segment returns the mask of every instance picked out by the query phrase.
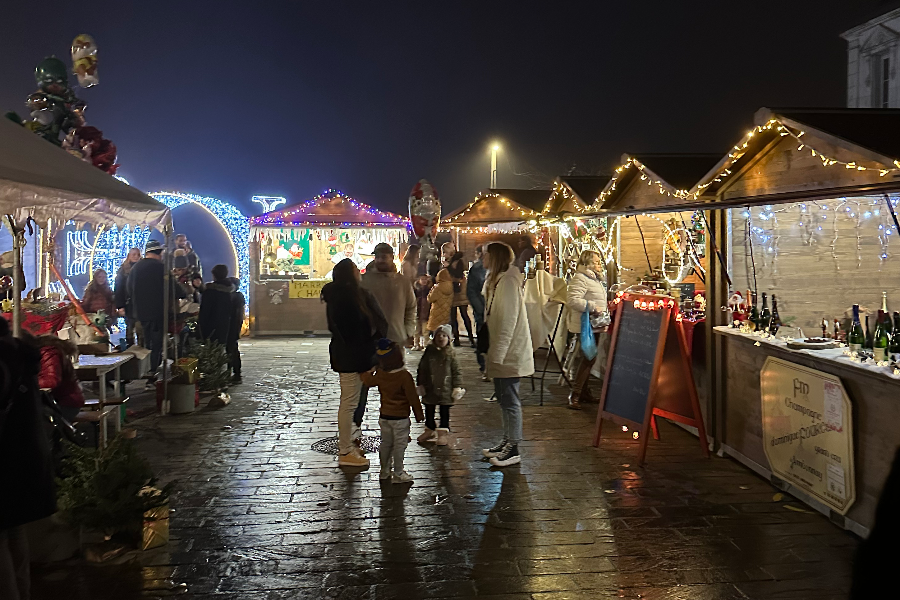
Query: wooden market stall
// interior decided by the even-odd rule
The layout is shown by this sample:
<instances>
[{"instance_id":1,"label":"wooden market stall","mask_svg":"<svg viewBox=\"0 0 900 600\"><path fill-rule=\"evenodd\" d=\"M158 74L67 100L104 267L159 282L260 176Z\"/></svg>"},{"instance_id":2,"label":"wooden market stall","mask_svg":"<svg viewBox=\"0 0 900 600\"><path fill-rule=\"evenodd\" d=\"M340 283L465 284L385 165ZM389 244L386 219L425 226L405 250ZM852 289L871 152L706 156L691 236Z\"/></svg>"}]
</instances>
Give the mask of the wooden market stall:
<instances>
[{"instance_id":1,"label":"wooden market stall","mask_svg":"<svg viewBox=\"0 0 900 600\"><path fill-rule=\"evenodd\" d=\"M752 289L777 295L783 327L774 338L728 327L724 311L710 310L708 370L712 394L710 429L723 451L855 532L865 536L873 524L876 504L900 440L895 425L900 417L900 373L895 364L878 363L840 348L811 348L803 341L822 334L822 320L826 319L826 333L832 333L835 318L845 328L847 309L856 303L873 316L886 295L889 308L900 309L897 245L900 235L894 215L900 186L900 144L893 133L900 127L900 110L869 110L761 109L755 116L756 126L689 193L671 203L682 208L707 207L711 229L728 256L727 271L716 261L709 270L707 282L711 306L722 306L732 290Z\"/></svg>"},{"instance_id":2,"label":"wooden market stall","mask_svg":"<svg viewBox=\"0 0 900 600\"><path fill-rule=\"evenodd\" d=\"M590 248L599 251L606 259L608 284L611 289L616 283L620 289L643 282L670 288L666 293L682 301L676 326L684 336L687 352L691 362L702 414L707 415L708 396L705 372L705 334L702 304L692 302L695 293L704 293L707 248L703 215L694 211L671 211L669 205L687 193L720 159L721 155L699 154L623 154L622 162L604 188L598 192L596 203L581 209L579 217L566 217L573 238L590 238L593 230L595 239ZM595 374L600 374L603 366L595 366ZM586 233L578 234L583 225Z\"/></svg>"},{"instance_id":3,"label":"wooden market stall","mask_svg":"<svg viewBox=\"0 0 900 600\"><path fill-rule=\"evenodd\" d=\"M373 248L380 242L388 243L394 248L396 260L402 259L400 253L408 241L409 232L406 218L370 207L336 190L330 190L305 202L267 213L251 219L250 256L250 335L294 335L327 333L325 306L320 300L321 289L330 280L333 267L344 258L351 258L363 272L373 257Z\"/></svg>"},{"instance_id":4,"label":"wooden market stall","mask_svg":"<svg viewBox=\"0 0 900 600\"><path fill-rule=\"evenodd\" d=\"M469 261L473 260L475 247L491 241L505 241L516 250L519 240L535 227L529 226L529 222L538 223L543 216L542 211L548 200L549 190L489 189L485 189L478 194L473 201L451 212L441 219L441 229L451 229L453 240ZM538 232L534 236L539 245L546 249L547 243Z\"/></svg>"}]
</instances>

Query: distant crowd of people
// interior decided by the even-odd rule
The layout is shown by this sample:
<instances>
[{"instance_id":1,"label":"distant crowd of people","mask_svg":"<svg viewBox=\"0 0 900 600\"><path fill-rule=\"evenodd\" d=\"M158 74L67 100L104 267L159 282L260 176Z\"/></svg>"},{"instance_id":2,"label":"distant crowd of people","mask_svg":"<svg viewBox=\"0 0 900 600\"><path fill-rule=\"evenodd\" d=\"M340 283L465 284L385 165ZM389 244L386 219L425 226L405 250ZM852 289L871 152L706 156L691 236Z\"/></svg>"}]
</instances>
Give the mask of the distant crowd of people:
<instances>
[{"instance_id":1,"label":"distant crowd of people","mask_svg":"<svg viewBox=\"0 0 900 600\"><path fill-rule=\"evenodd\" d=\"M421 260L419 245L409 246L397 270L392 246L379 243L363 275L349 258L336 264L332 281L321 290L332 338L329 348L332 368L339 374L341 392L338 421L339 466L369 467L358 440L369 387L380 388L381 479L407 483L414 478L404 470L403 456L410 438L410 413L426 425L416 441L450 444L450 407L464 395L463 376L453 348L462 346L458 322L461 318L470 344L475 350L483 381L492 381L501 410L502 439L482 452L494 466L503 467L521 462L518 446L522 438L522 416L518 380L534 373L533 354L522 289L523 275L517 264L524 264L537 252L526 239L531 254L523 247L518 255L506 243L494 242L476 248L473 263L466 269L465 256L451 243L442 244L439 259ZM414 378L404 367L408 350L423 350ZM469 316L471 307L475 328Z\"/></svg>"},{"instance_id":2,"label":"distant crowd of people","mask_svg":"<svg viewBox=\"0 0 900 600\"><path fill-rule=\"evenodd\" d=\"M198 336L205 340L213 340L226 347L233 384L242 382L241 363L238 342L244 320L246 300L240 289L240 280L230 276L226 265L216 265L211 269L212 280L204 283L202 265L199 257L184 233L175 236L171 259L170 332L176 335L182 354L191 332L185 327L185 317L197 315ZM164 338L165 293L164 289L165 267L164 246L152 238L147 244L142 258L140 249L132 247L116 273L114 289L110 285L108 274L102 269L95 270L91 281L85 289L81 303L87 314L103 311L110 316L109 327L119 317L124 317L126 328L124 336L125 346L137 344L151 350L151 372L156 373L161 363Z\"/></svg>"}]
</instances>

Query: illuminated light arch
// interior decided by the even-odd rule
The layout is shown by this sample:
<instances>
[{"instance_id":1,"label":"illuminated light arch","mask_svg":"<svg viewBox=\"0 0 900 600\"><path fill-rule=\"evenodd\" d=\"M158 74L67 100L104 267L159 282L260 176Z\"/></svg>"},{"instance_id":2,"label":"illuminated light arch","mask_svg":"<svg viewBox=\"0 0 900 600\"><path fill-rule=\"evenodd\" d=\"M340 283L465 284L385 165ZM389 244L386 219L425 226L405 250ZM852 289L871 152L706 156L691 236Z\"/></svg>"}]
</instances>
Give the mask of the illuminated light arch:
<instances>
[{"instance_id":1,"label":"illuminated light arch","mask_svg":"<svg viewBox=\"0 0 900 600\"><path fill-rule=\"evenodd\" d=\"M241 281L240 288L246 298L248 294L249 272L249 250L248 246L250 233L249 220L241 211L231 204L214 198L179 192L153 192L148 195L165 204L171 211L187 203L193 203L203 208L213 216L222 227L230 239L238 271L236 275Z\"/></svg>"}]
</instances>

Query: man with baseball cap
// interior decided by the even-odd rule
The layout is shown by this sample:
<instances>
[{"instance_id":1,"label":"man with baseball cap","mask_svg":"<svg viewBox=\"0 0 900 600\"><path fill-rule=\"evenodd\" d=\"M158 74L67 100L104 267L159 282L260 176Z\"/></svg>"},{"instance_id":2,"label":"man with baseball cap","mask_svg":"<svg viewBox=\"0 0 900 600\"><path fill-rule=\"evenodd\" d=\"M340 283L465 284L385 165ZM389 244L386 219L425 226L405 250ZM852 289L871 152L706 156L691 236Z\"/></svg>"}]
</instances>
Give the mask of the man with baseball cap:
<instances>
[{"instance_id":1,"label":"man with baseball cap","mask_svg":"<svg viewBox=\"0 0 900 600\"><path fill-rule=\"evenodd\" d=\"M411 347L416 328L416 300L410 281L397 272L394 262L394 250L388 243L378 243L374 249L374 258L362 280L362 286L374 295L388 322L388 331L387 338L395 342L401 347Z\"/></svg>"},{"instance_id":2,"label":"man with baseball cap","mask_svg":"<svg viewBox=\"0 0 900 600\"><path fill-rule=\"evenodd\" d=\"M162 260L163 245L156 240L150 239L146 245L144 258L135 264L127 280L127 294L131 304L134 318L141 323L147 344L151 353L151 370L155 373L161 363L164 334L164 284L165 266ZM184 292L179 285L173 285L174 297L184 298Z\"/></svg>"}]
</instances>

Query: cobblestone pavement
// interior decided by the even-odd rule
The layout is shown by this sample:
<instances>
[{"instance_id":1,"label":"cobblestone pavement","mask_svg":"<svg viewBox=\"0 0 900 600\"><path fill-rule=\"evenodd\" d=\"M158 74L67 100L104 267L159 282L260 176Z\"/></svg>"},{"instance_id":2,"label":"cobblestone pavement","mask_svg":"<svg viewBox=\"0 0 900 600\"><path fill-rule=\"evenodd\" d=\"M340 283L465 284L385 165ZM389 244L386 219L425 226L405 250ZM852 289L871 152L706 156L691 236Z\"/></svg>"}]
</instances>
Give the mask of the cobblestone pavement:
<instances>
[{"instance_id":1,"label":"cobblestone pavement","mask_svg":"<svg viewBox=\"0 0 900 600\"><path fill-rule=\"evenodd\" d=\"M172 540L167 548L143 553L142 564L116 567L55 566L36 570L36 599L207 598L217 600L263 600L312 598L395 599L488 597L497 600L566 600L612 598L726 600L744 598L823 600L845 598L856 539L787 496L780 500L775 488L731 459L702 459L696 438L671 425L661 425L662 441L651 441L645 469L635 466L636 442L610 425L599 450L590 446L596 406L579 413L565 409L559 387L542 408L525 379L525 438L522 464L499 471L480 459L480 448L497 441L500 407L484 401L491 388L479 380L471 350L460 351L468 394L452 411L453 445L435 448L410 444L407 468L417 477L413 486L378 482L377 456L370 471L341 471L334 457L311 451L311 443L336 433L337 377L328 367L327 339L252 340L243 344L245 384L235 389L231 406L180 417L148 417L137 422L140 447L165 479L177 479L178 491L172 500ZM377 434L377 410L369 409L365 427ZM374 392L369 407L378 406Z\"/></svg>"}]
</instances>

